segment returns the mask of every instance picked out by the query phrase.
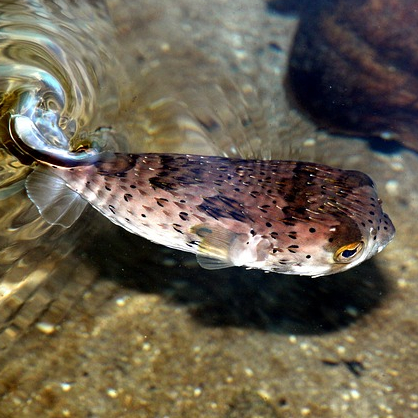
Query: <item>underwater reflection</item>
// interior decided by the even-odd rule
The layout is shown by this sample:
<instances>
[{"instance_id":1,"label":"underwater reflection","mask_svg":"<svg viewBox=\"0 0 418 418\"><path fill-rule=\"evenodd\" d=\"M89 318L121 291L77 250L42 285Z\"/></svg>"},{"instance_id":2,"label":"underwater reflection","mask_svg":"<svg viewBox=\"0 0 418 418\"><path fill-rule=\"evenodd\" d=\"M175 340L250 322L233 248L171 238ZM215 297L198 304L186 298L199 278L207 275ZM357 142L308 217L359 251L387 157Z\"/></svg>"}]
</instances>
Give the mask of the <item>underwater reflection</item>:
<instances>
[{"instance_id":1,"label":"underwater reflection","mask_svg":"<svg viewBox=\"0 0 418 418\"><path fill-rule=\"evenodd\" d=\"M25 115L31 119L47 143L63 150L96 140L89 132L96 130L118 106L118 86L108 69L112 54L113 32L105 7L98 3L55 1L3 1L1 2L0 31L0 118L7 113ZM47 310L51 312L56 324L77 300L80 294L73 288L84 289L94 276L77 277L72 270L72 253L89 230L89 217L69 231L49 225L39 215L33 204L28 200L24 187L26 177L33 170L9 154L1 142L5 139L3 130L0 143L0 348L3 358L17 340L31 328ZM118 75L119 80L123 78L122 70ZM115 147L114 137L109 139Z\"/></svg>"}]
</instances>

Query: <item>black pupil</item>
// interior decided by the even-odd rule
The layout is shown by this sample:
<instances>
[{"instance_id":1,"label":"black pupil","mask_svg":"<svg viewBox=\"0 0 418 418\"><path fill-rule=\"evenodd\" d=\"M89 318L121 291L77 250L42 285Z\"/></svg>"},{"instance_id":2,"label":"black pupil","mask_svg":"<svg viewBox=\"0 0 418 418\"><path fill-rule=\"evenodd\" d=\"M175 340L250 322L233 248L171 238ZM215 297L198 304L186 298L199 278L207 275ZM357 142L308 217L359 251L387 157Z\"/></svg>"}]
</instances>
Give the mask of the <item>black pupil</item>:
<instances>
[{"instance_id":1,"label":"black pupil","mask_svg":"<svg viewBox=\"0 0 418 418\"><path fill-rule=\"evenodd\" d=\"M347 249L345 250L341 253L342 257L347 258L349 258L356 254L357 250L357 248L355 249L351 249L353 250Z\"/></svg>"}]
</instances>

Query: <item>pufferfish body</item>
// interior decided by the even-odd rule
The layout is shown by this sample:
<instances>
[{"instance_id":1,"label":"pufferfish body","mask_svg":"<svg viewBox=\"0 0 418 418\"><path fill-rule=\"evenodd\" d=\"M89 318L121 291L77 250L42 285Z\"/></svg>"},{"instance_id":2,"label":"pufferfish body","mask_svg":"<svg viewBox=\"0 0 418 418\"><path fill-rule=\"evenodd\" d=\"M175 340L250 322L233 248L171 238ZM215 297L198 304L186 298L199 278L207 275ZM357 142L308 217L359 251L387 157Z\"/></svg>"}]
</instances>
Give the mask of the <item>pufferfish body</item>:
<instances>
[{"instance_id":1,"label":"pufferfish body","mask_svg":"<svg viewBox=\"0 0 418 418\"><path fill-rule=\"evenodd\" d=\"M27 192L45 219L51 223L69 226L79 217L87 202L114 223L133 233L171 248L195 253L201 266L212 269L234 266L242 266L280 273L317 276L341 272L362 262L382 250L393 237L395 230L389 218L383 211L372 180L365 173L338 169L316 163L272 160L248 160L209 156L172 154L132 154L102 153L87 164L74 166L56 161L55 165L39 165L27 180Z\"/></svg>"}]
</instances>

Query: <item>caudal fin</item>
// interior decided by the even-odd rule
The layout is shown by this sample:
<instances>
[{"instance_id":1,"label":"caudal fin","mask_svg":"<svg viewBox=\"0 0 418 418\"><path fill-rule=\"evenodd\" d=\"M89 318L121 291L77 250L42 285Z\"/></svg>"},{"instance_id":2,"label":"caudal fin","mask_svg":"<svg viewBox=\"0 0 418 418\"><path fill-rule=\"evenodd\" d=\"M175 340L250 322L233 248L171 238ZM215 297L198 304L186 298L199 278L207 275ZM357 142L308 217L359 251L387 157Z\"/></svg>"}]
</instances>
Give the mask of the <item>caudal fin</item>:
<instances>
[{"instance_id":1,"label":"caudal fin","mask_svg":"<svg viewBox=\"0 0 418 418\"><path fill-rule=\"evenodd\" d=\"M64 180L52 174L48 168L38 166L27 178L26 183L27 193L32 202L35 204L43 218L49 223L55 225L60 225L67 228L71 226L80 216L87 204L87 201L83 199L80 195L69 188Z\"/></svg>"}]
</instances>

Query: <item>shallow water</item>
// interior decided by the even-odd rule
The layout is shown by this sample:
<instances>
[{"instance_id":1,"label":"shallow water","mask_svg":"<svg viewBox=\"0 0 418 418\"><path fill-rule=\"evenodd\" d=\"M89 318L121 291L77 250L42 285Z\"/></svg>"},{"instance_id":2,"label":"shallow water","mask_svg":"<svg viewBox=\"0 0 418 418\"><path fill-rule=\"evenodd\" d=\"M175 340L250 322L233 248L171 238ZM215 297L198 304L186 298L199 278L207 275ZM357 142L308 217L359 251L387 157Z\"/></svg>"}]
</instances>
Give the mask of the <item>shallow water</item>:
<instances>
[{"instance_id":1,"label":"shallow water","mask_svg":"<svg viewBox=\"0 0 418 418\"><path fill-rule=\"evenodd\" d=\"M136 2L109 0L104 9L95 2L58 9L38 2L22 2L24 8L41 6L38 15L30 14L30 30L35 32L44 24L47 39L61 23L72 36L53 39L60 46L71 51L67 67L45 66L36 52L27 60L23 54L6 55L8 67L23 59L25 66L40 66L61 81L66 102L74 102L61 122L68 141L63 147L85 141L97 127L112 126L111 144L132 151L168 151L284 158L296 152L299 157L366 172L375 180L385 208L398 228L395 240L379 256L343 274L319 279L290 277L236 269L207 272L198 267L194 257L153 245L118 228L91 210L70 230L46 226L25 196L21 182L28 170L2 150L0 217L1 226L0 377L0 417L64 416L89 417L412 417L418 410L416 375L418 333L417 318L417 230L414 218L417 207L417 155L409 151L381 152L362 139L335 137L315 132L315 127L287 106L283 84L286 61L297 22L295 17L269 13L262 1L141 1L141 8ZM96 83L86 88L87 78L72 77L74 60L82 58L81 67L90 67ZM0 81L1 90L23 91L7 71ZM73 41L83 44L84 54L73 48ZM74 93L73 86L79 86L81 94ZM9 39L10 28L2 29Z\"/></svg>"}]
</instances>

